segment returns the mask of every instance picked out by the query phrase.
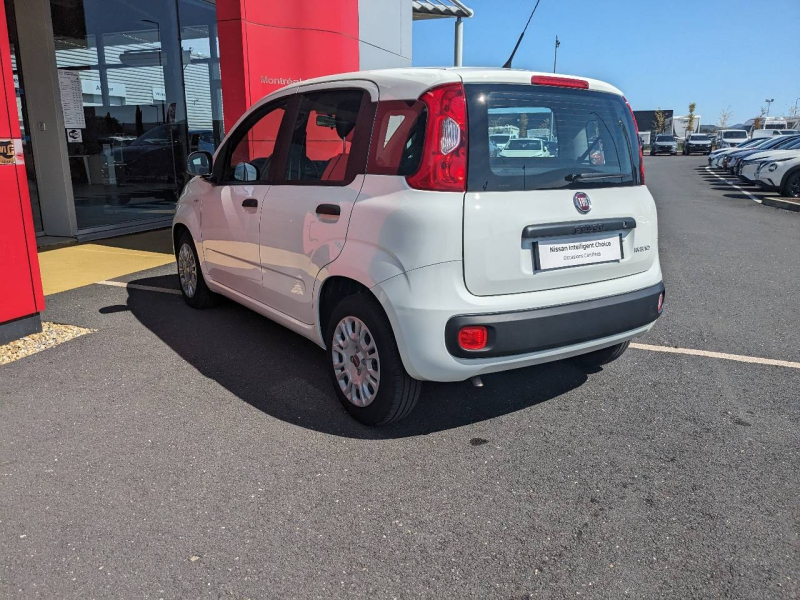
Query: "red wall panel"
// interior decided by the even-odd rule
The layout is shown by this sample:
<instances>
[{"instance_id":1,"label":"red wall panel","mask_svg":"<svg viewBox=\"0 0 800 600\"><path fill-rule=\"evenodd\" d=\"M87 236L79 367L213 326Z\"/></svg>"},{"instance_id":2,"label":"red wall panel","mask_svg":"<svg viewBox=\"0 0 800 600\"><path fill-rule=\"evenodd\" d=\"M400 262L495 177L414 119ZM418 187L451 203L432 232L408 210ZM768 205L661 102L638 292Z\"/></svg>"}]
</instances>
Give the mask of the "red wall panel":
<instances>
[{"instance_id":1,"label":"red wall panel","mask_svg":"<svg viewBox=\"0 0 800 600\"><path fill-rule=\"evenodd\" d=\"M358 70L359 59L358 44L358 0L294 0L290 2L265 2L261 0L218 0L217 7L224 113L226 129L230 128L246 109L264 96L294 81L330 74Z\"/></svg>"},{"instance_id":2,"label":"red wall panel","mask_svg":"<svg viewBox=\"0 0 800 600\"><path fill-rule=\"evenodd\" d=\"M0 219L0 323L31 315L43 310L44 304L26 174L24 164L0 164ZM0 140L19 140L21 136L17 111L4 6L0 5L0 95Z\"/></svg>"}]
</instances>

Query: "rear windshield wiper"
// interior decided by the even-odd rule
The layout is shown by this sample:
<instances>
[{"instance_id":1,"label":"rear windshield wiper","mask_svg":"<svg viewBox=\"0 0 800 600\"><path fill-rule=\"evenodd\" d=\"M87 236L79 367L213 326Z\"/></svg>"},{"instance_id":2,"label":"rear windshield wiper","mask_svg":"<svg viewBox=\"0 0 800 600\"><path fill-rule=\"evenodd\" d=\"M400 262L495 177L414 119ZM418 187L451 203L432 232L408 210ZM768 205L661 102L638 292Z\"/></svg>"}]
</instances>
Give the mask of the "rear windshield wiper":
<instances>
[{"instance_id":1,"label":"rear windshield wiper","mask_svg":"<svg viewBox=\"0 0 800 600\"><path fill-rule=\"evenodd\" d=\"M573 173L565 176L565 181L576 181L583 180L587 181L592 180L599 180L617 178L622 178L630 174L627 173L610 173L591 172L587 173Z\"/></svg>"}]
</instances>

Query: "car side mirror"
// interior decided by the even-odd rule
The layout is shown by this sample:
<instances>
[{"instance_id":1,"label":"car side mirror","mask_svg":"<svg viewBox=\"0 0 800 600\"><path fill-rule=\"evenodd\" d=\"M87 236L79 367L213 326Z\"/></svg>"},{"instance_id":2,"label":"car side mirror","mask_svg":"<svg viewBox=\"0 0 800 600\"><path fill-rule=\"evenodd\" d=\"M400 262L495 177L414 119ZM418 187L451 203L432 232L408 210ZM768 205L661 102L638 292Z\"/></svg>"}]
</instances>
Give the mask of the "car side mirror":
<instances>
[{"instance_id":1,"label":"car side mirror","mask_svg":"<svg viewBox=\"0 0 800 600\"><path fill-rule=\"evenodd\" d=\"M213 158L211 154L205 151L194 151L187 158L187 173L194 176L206 176L211 175L213 163Z\"/></svg>"}]
</instances>

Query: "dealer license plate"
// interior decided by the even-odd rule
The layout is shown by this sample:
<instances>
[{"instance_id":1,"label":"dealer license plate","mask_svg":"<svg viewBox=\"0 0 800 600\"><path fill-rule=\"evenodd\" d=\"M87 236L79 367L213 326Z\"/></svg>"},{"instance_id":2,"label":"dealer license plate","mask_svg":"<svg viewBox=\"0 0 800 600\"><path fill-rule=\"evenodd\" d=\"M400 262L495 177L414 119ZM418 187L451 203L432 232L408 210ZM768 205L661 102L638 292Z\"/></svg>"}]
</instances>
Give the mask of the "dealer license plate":
<instances>
[{"instance_id":1,"label":"dealer license plate","mask_svg":"<svg viewBox=\"0 0 800 600\"><path fill-rule=\"evenodd\" d=\"M534 245L535 267L537 271L544 271L593 264L619 261L623 258L622 249L622 237L620 233L610 234L576 236L553 238L539 241Z\"/></svg>"}]
</instances>

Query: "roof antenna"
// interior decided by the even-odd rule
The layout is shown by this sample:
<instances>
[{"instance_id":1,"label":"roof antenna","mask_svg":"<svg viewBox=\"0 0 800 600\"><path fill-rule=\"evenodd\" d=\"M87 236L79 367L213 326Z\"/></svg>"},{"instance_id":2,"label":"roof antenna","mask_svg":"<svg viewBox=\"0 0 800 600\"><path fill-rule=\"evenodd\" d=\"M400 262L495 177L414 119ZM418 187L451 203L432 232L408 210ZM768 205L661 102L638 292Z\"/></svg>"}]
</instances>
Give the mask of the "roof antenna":
<instances>
[{"instance_id":1,"label":"roof antenna","mask_svg":"<svg viewBox=\"0 0 800 600\"><path fill-rule=\"evenodd\" d=\"M518 48L522 40L530 22L535 12L538 7L540 0L537 0L536 4L517 42L510 56L502 68L507 69L511 69L513 59Z\"/></svg>"}]
</instances>

